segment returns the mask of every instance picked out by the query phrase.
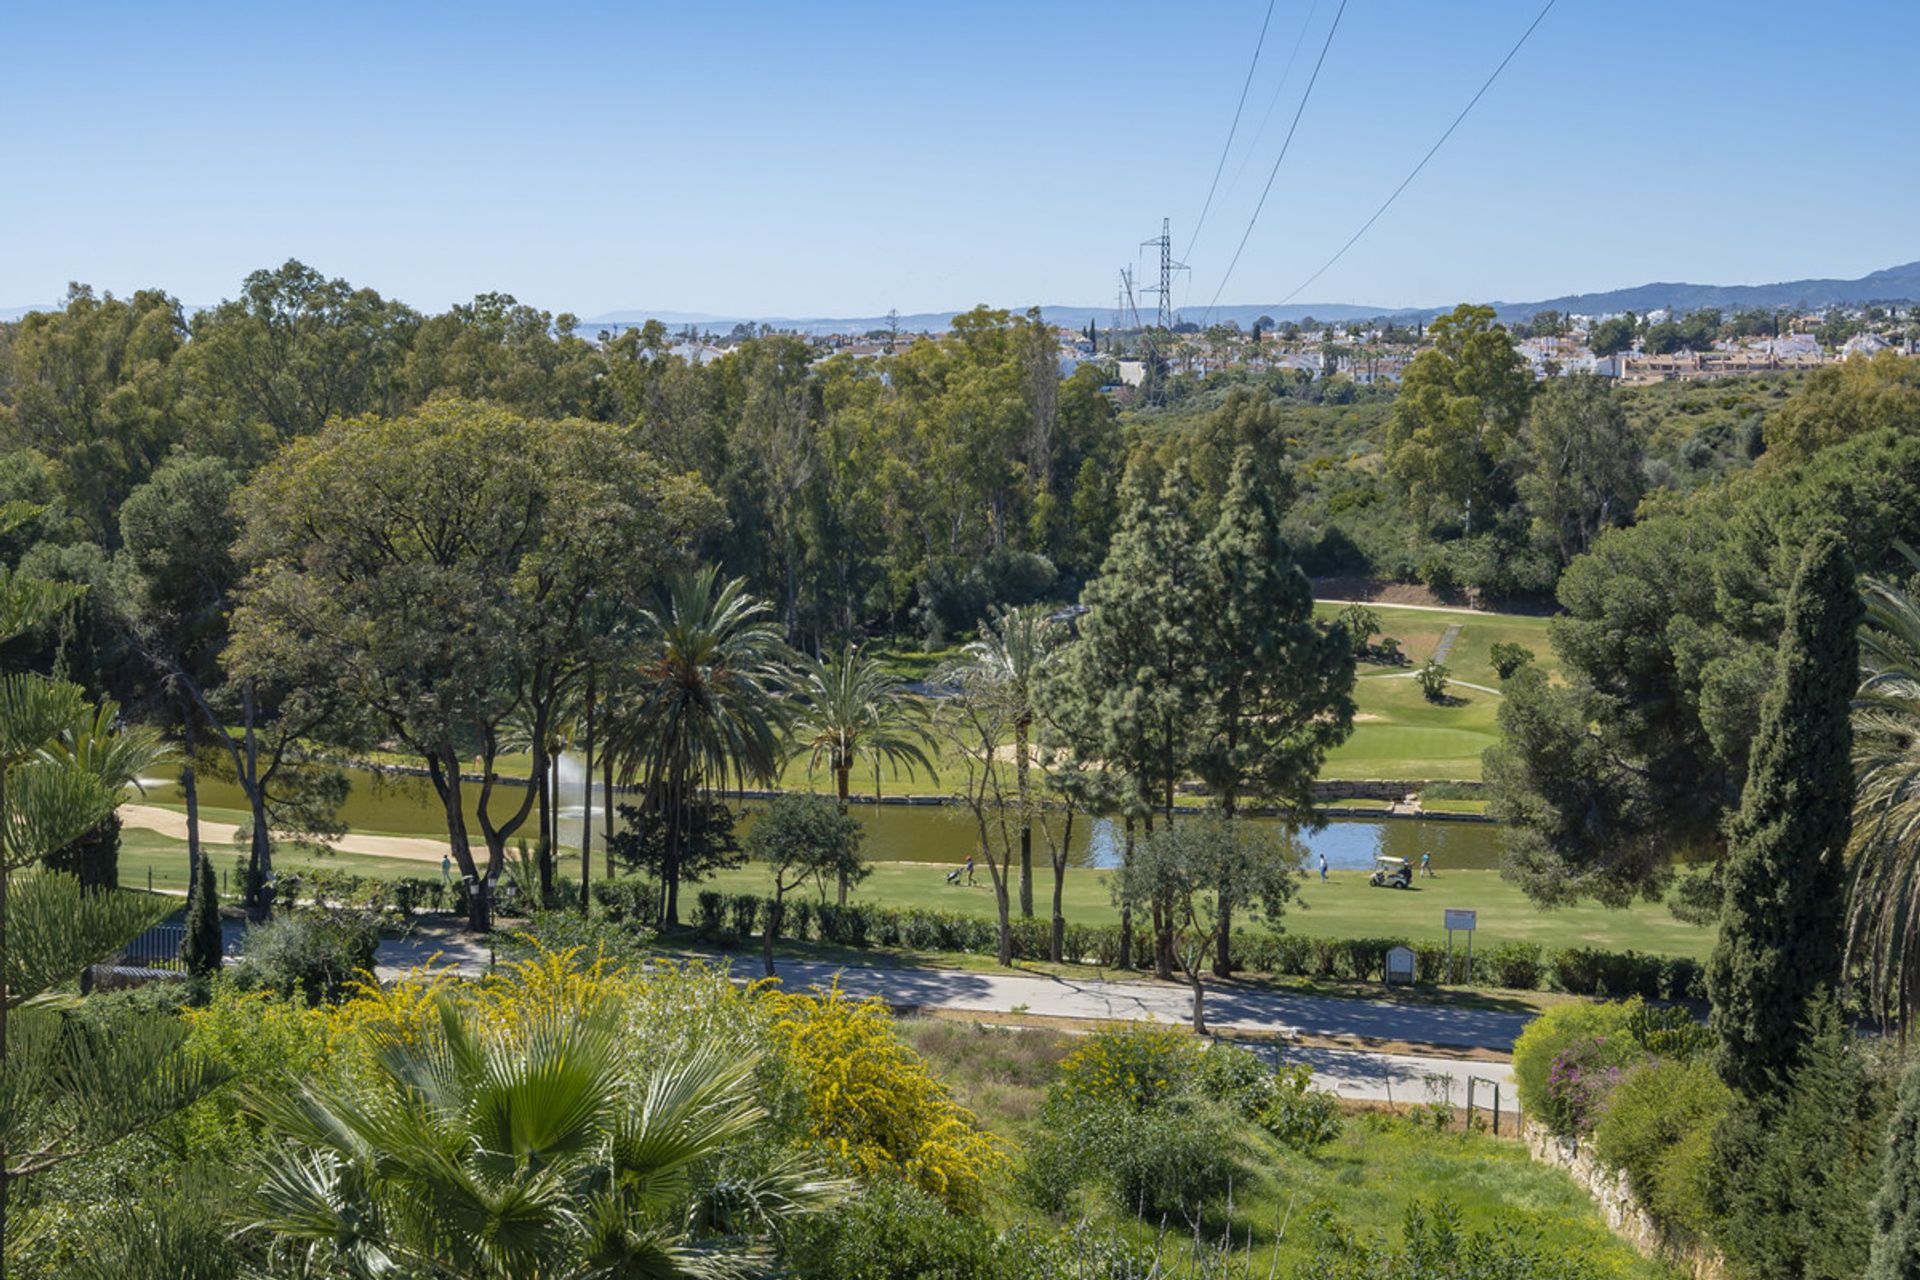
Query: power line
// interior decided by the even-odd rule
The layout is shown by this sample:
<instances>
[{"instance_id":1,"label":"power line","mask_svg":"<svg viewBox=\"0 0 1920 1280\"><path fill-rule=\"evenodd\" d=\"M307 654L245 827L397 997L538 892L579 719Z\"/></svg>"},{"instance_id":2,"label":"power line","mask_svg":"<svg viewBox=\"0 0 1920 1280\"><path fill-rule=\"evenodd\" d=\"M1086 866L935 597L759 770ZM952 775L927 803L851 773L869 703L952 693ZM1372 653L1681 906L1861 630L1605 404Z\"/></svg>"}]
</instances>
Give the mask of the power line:
<instances>
[{"instance_id":1,"label":"power line","mask_svg":"<svg viewBox=\"0 0 1920 1280\"><path fill-rule=\"evenodd\" d=\"M1185 257L1189 257L1208 213L1227 159L1258 63L1276 0L1269 0L1232 122L1201 212L1195 224Z\"/></svg>"},{"instance_id":2,"label":"power line","mask_svg":"<svg viewBox=\"0 0 1920 1280\"><path fill-rule=\"evenodd\" d=\"M1226 286L1242 254L1287 153L1343 15L1348 0L1341 0L1313 70L1262 193L1221 282L1207 308L1208 317Z\"/></svg>"},{"instance_id":3,"label":"power line","mask_svg":"<svg viewBox=\"0 0 1920 1280\"><path fill-rule=\"evenodd\" d=\"M1311 285L1344 256L1353 246L1380 218L1421 171L1459 126L1552 9L1556 0L1548 1L1482 85L1439 138L1375 212L1323 265L1281 300L1282 304L1291 300Z\"/></svg>"},{"instance_id":4,"label":"power line","mask_svg":"<svg viewBox=\"0 0 1920 1280\"><path fill-rule=\"evenodd\" d=\"M1288 83L1292 69L1318 9L1319 0L1314 0L1309 7L1262 119L1252 138L1233 179L1229 181L1227 195L1231 196L1257 147Z\"/></svg>"}]
</instances>

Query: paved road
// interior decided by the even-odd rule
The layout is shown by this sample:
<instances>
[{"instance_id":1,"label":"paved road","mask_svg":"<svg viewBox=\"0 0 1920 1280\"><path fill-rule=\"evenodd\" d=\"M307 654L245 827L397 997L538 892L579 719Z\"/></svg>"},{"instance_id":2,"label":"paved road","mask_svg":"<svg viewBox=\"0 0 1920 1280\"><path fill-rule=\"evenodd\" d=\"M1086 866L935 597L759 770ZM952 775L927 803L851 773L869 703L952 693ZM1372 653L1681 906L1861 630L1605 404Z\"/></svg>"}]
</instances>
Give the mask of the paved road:
<instances>
[{"instance_id":1,"label":"paved road","mask_svg":"<svg viewBox=\"0 0 1920 1280\"><path fill-rule=\"evenodd\" d=\"M1014 1012L1064 1018L1147 1020L1184 1024L1191 1016L1190 993L1164 984L877 966L847 966L787 960L778 965L783 982L794 989L838 983L850 995L880 997L892 1005L973 1013L985 1018ZM1230 987L1207 992L1208 1021L1211 1027L1317 1038L1357 1037L1506 1052L1528 1017L1500 1011L1304 995ZM1456 1104L1465 1103L1469 1077L1500 1082L1502 1111L1515 1110L1507 1063L1282 1041L1258 1050L1278 1063L1311 1065L1317 1086L1351 1099L1414 1103L1445 1097ZM388 982L420 967L449 968L473 977L486 971L492 957L486 943L436 929L382 942L376 976ZM741 976L759 977L758 960L746 959L734 964ZM1483 1109L1491 1105L1489 1085L1476 1085L1476 1104ZM229 942L238 944L241 926L229 921Z\"/></svg>"},{"instance_id":2,"label":"paved road","mask_svg":"<svg viewBox=\"0 0 1920 1280\"><path fill-rule=\"evenodd\" d=\"M1191 994L1183 987L1152 983L907 968L842 967L816 962L781 961L780 974L789 986L829 985L837 975L843 989L860 996L877 995L895 1005L986 1013L1018 1010L1041 1016L1102 1019L1133 1019L1183 1023L1191 1019ZM1507 1053L1529 1015L1474 1008L1304 995L1231 985L1207 989L1206 1018L1212 1027L1314 1037L1350 1036Z\"/></svg>"}]
</instances>

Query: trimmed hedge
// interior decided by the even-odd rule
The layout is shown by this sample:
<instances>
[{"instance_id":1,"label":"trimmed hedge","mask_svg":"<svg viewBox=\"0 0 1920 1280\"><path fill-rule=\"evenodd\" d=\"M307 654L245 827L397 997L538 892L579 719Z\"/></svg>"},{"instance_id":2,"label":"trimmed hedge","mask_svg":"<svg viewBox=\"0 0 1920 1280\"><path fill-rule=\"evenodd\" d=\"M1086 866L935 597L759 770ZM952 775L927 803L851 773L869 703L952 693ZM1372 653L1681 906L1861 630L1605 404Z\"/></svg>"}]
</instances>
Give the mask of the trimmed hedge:
<instances>
[{"instance_id":1,"label":"trimmed hedge","mask_svg":"<svg viewBox=\"0 0 1920 1280\"><path fill-rule=\"evenodd\" d=\"M1570 947L1546 953L1537 943L1505 942L1478 952L1473 959L1473 985L1516 990L1551 989L1578 995L1673 1000L1704 998L1703 966L1693 959ZM856 948L875 946L985 954L998 951L997 923L990 917L951 911L825 902L794 895L786 900L782 937ZM1391 936L1347 938L1237 932L1233 950L1234 966L1246 972L1355 981L1380 981L1388 950L1405 945L1415 952L1417 981L1437 984L1447 979L1446 945ZM694 926L706 937L744 940L766 927L772 899L754 894L699 893ZM1064 932L1062 960L1119 968L1119 927L1069 924ZM597 883L594 896L616 920L615 908L633 918L652 919L653 889L640 880ZM1012 919L1012 955L1019 960L1048 959L1051 925L1047 918ZM1152 966L1152 933L1143 927L1134 929L1132 966ZM1464 952L1455 950L1455 976L1465 979Z\"/></svg>"}]
</instances>

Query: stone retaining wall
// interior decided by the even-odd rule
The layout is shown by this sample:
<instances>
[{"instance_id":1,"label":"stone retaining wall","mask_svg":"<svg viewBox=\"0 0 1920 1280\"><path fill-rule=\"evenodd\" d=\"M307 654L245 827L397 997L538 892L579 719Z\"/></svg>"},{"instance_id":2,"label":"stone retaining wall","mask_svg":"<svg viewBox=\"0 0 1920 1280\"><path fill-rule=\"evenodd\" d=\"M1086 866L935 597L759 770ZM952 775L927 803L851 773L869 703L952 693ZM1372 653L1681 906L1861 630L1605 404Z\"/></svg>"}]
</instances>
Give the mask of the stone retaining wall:
<instances>
[{"instance_id":1,"label":"stone retaining wall","mask_svg":"<svg viewBox=\"0 0 1920 1280\"><path fill-rule=\"evenodd\" d=\"M1543 1126L1528 1120L1523 1125L1523 1141L1534 1160L1566 1170L1592 1197L1609 1228L1643 1255L1675 1268L1697 1280L1722 1280L1725 1266L1719 1255L1707 1246L1672 1240L1638 1203L1625 1174L1603 1167L1587 1146L1557 1137Z\"/></svg>"}]
</instances>

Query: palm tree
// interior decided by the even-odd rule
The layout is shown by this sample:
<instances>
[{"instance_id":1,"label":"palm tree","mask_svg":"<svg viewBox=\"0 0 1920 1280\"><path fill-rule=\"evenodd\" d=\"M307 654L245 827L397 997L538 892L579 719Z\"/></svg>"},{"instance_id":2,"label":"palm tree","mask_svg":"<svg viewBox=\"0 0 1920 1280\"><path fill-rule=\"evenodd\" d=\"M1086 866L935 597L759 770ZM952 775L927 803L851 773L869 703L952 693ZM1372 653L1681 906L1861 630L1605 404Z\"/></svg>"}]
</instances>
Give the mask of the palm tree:
<instances>
[{"instance_id":1,"label":"palm tree","mask_svg":"<svg viewBox=\"0 0 1920 1280\"><path fill-rule=\"evenodd\" d=\"M1019 907L1023 917L1033 917L1031 790L1032 733L1036 717L1037 693L1044 672L1059 649L1061 629L1035 608L994 609L982 626L979 638L965 647L956 677L973 689L990 692L1002 705L1005 722L1012 728L1017 800L1021 810Z\"/></svg>"},{"instance_id":2,"label":"palm tree","mask_svg":"<svg viewBox=\"0 0 1920 1280\"><path fill-rule=\"evenodd\" d=\"M777 774L785 709L778 691L788 677L788 650L768 604L747 592L744 578L720 582L716 568L709 566L678 574L669 585L663 610L644 616L648 638L643 658L622 683L618 702L609 710L608 750L621 762L622 781L644 780L647 810L667 822L661 871L664 921L676 925L682 848L697 805L710 802L713 791L755 782L770 786Z\"/></svg>"},{"instance_id":3,"label":"palm tree","mask_svg":"<svg viewBox=\"0 0 1920 1280\"><path fill-rule=\"evenodd\" d=\"M795 750L808 752L810 773L824 763L832 772L841 814L847 812L852 770L863 757L873 763L877 799L881 764L887 764L896 778L903 765L911 779L916 765L938 778L927 752L933 747L924 703L907 695L903 682L857 646L850 646L823 662L816 658L803 659L795 692L801 702L793 720L790 741ZM838 885L840 905L846 905L848 877L842 872Z\"/></svg>"},{"instance_id":4,"label":"palm tree","mask_svg":"<svg viewBox=\"0 0 1920 1280\"><path fill-rule=\"evenodd\" d=\"M437 1029L375 1034L373 1067L362 1080L332 1088L308 1082L297 1093L260 1089L248 1095L247 1108L285 1141L253 1194L250 1229L302 1274L340 1272L368 1279L401 1275L466 1280L540 1280L593 1276L732 1277L765 1267L772 1228L839 1199L845 1188L788 1161L758 1179L729 1181L722 1191L702 1192L695 1170L755 1131L766 1114L754 1099L754 1061L702 1051L638 1080L631 1077L617 1016L606 1010L551 1009L504 1029L443 1000Z\"/></svg>"},{"instance_id":5,"label":"palm tree","mask_svg":"<svg viewBox=\"0 0 1920 1280\"><path fill-rule=\"evenodd\" d=\"M165 760L170 753L160 732L147 726L118 725L119 706L109 699L96 705L80 707L73 720L44 746L39 754L49 763L72 768L94 776L117 802L122 793ZM48 865L75 874L86 889L117 889L117 858L110 861L97 852L117 849L117 820L109 813L82 835L48 856Z\"/></svg>"},{"instance_id":6,"label":"palm tree","mask_svg":"<svg viewBox=\"0 0 1920 1280\"><path fill-rule=\"evenodd\" d=\"M1852 711L1856 789L1848 854L1851 867L1848 915L1848 956L1865 960L1872 1000L1884 1017L1897 1006L1903 1026L1920 1000L1920 605L1900 584L1869 577L1861 582L1866 614L1860 637L1862 680ZM1920 554L1902 543L1897 549L1919 570Z\"/></svg>"}]
</instances>

